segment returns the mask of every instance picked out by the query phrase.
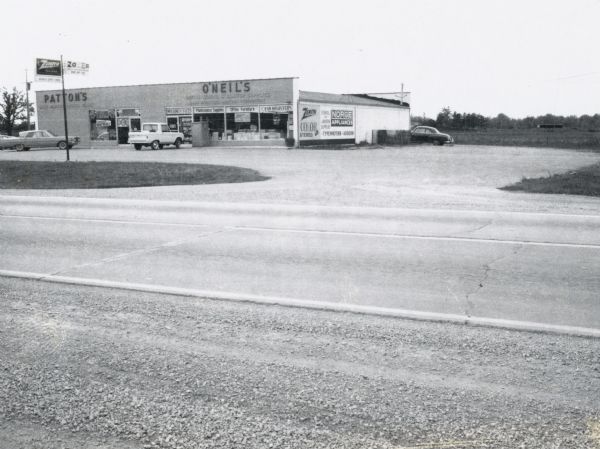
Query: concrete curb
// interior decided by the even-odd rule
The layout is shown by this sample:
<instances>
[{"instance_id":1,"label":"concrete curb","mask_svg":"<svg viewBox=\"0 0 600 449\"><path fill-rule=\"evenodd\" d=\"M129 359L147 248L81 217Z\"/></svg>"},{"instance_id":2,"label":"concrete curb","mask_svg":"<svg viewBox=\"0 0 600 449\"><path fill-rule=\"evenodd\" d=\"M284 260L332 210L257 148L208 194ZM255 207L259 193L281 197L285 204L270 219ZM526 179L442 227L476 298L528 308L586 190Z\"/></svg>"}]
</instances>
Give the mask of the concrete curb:
<instances>
[{"instance_id":1,"label":"concrete curb","mask_svg":"<svg viewBox=\"0 0 600 449\"><path fill-rule=\"evenodd\" d=\"M211 299L235 302L242 302L336 312L343 312L431 322L449 323L510 330L563 335L578 337L595 338L600 338L600 329L533 322L430 312L410 310L325 302L292 298L266 296L217 291L212 291L146 284L121 282L97 279L71 277L48 274L6 270L0 270L0 276L25 279L64 284L100 287L142 292Z\"/></svg>"}]
</instances>

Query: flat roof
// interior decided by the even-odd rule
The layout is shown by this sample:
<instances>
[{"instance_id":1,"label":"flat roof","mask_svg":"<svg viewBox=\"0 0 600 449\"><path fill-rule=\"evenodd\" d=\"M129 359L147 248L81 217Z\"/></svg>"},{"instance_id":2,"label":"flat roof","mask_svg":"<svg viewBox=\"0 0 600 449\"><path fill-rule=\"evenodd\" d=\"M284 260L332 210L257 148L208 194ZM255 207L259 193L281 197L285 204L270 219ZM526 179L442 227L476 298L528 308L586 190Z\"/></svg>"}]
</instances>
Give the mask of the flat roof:
<instances>
[{"instance_id":1,"label":"flat roof","mask_svg":"<svg viewBox=\"0 0 600 449\"><path fill-rule=\"evenodd\" d=\"M409 107L408 104L395 100L388 100L379 98L371 97L367 94L333 94L320 92L300 91L299 99L302 101L324 103L329 103L355 105L394 107Z\"/></svg>"},{"instance_id":2,"label":"flat roof","mask_svg":"<svg viewBox=\"0 0 600 449\"><path fill-rule=\"evenodd\" d=\"M92 89L122 88L129 87L163 86L191 84L198 84L217 83L233 81L259 81L299 79L299 77L275 77L273 78L249 78L251 79L242 78L222 80L194 81L184 82L161 83L141 84L118 85L71 88L66 88L65 91L71 90ZM35 93L62 91L62 88L55 89L35 90Z\"/></svg>"}]
</instances>

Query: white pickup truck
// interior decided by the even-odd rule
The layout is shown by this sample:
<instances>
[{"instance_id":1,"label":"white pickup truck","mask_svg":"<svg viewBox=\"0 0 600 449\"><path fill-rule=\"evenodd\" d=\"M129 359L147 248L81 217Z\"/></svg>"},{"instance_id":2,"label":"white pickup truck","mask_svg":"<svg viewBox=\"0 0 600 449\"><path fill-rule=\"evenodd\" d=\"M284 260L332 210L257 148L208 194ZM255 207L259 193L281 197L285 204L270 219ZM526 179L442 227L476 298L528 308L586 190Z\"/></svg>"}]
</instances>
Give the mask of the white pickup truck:
<instances>
[{"instance_id":1,"label":"white pickup truck","mask_svg":"<svg viewBox=\"0 0 600 449\"><path fill-rule=\"evenodd\" d=\"M128 144L133 144L136 150L140 150L145 146L150 146L153 150L162 149L166 145L173 145L178 149L183 142L184 138L183 133L177 132L171 132L167 124L165 123L143 123L141 132L129 132Z\"/></svg>"}]
</instances>

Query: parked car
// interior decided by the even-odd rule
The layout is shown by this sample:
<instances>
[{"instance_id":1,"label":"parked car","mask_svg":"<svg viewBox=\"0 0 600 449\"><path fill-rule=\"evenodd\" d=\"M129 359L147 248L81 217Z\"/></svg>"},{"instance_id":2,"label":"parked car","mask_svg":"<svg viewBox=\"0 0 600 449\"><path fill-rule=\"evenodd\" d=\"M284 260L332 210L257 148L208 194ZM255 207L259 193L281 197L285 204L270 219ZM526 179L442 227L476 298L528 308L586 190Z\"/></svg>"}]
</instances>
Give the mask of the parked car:
<instances>
[{"instance_id":1,"label":"parked car","mask_svg":"<svg viewBox=\"0 0 600 449\"><path fill-rule=\"evenodd\" d=\"M13 136L3 135L4 134L0 135L0 149L7 149L14 148L15 146L15 141L19 139Z\"/></svg>"},{"instance_id":2,"label":"parked car","mask_svg":"<svg viewBox=\"0 0 600 449\"><path fill-rule=\"evenodd\" d=\"M411 137L411 142L415 142L420 143L424 142L429 143L436 145L453 144L454 140L450 135L439 132L436 128L427 126L416 126L411 129L410 133Z\"/></svg>"},{"instance_id":3,"label":"parked car","mask_svg":"<svg viewBox=\"0 0 600 449\"><path fill-rule=\"evenodd\" d=\"M183 142L184 138L183 133L171 131L166 123L142 123L142 131L129 133L128 143L134 145L135 150L140 150L145 146L150 146L153 150L162 149L166 145L173 145L178 149Z\"/></svg>"},{"instance_id":4,"label":"parked car","mask_svg":"<svg viewBox=\"0 0 600 449\"><path fill-rule=\"evenodd\" d=\"M45 148L56 147L64 151L67 147L67 143L64 136L57 136L46 130L33 130L31 131L24 131L19 133L19 137L14 142L13 146L19 151L26 151L32 148ZM69 136L69 142L68 147L69 149L80 142L80 138L77 136Z\"/></svg>"}]
</instances>

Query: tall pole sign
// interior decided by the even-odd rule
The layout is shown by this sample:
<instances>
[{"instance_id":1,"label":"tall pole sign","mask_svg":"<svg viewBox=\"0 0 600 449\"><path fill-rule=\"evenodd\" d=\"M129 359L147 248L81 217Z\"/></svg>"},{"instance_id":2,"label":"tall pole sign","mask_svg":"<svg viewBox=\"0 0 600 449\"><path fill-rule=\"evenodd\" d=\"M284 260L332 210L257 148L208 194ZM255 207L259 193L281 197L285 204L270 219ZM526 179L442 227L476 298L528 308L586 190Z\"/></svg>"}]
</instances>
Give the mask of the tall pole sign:
<instances>
[{"instance_id":1,"label":"tall pole sign","mask_svg":"<svg viewBox=\"0 0 600 449\"><path fill-rule=\"evenodd\" d=\"M28 80L28 75L27 70L25 70L26 78L25 86L26 90L26 98L27 118L27 128L28 132L31 129L30 124L30 113L29 96L29 92L31 87L31 83Z\"/></svg>"},{"instance_id":2,"label":"tall pole sign","mask_svg":"<svg viewBox=\"0 0 600 449\"><path fill-rule=\"evenodd\" d=\"M36 59L36 73L35 77L36 81L48 81L50 82L57 81L62 83L62 98L64 121L66 148L66 160L70 161L68 132L67 113L67 109L66 102L67 98L65 90L64 77L65 72L71 74L77 74L86 75L89 70L89 64L80 62L68 61L63 61L62 54L59 60L55 60L39 58Z\"/></svg>"},{"instance_id":3,"label":"tall pole sign","mask_svg":"<svg viewBox=\"0 0 600 449\"><path fill-rule=\"evenodd\" d=\"M67 112L66 99L67 99L65 91L64 78L64 71L63 58L61 54L60 64L61 62L61 70L62 92L62 99L64 118L65 137L66 145L66 160L68 161L70 160L69 149L68 126L67 121Z\"/></svg>"}]
</instances>

